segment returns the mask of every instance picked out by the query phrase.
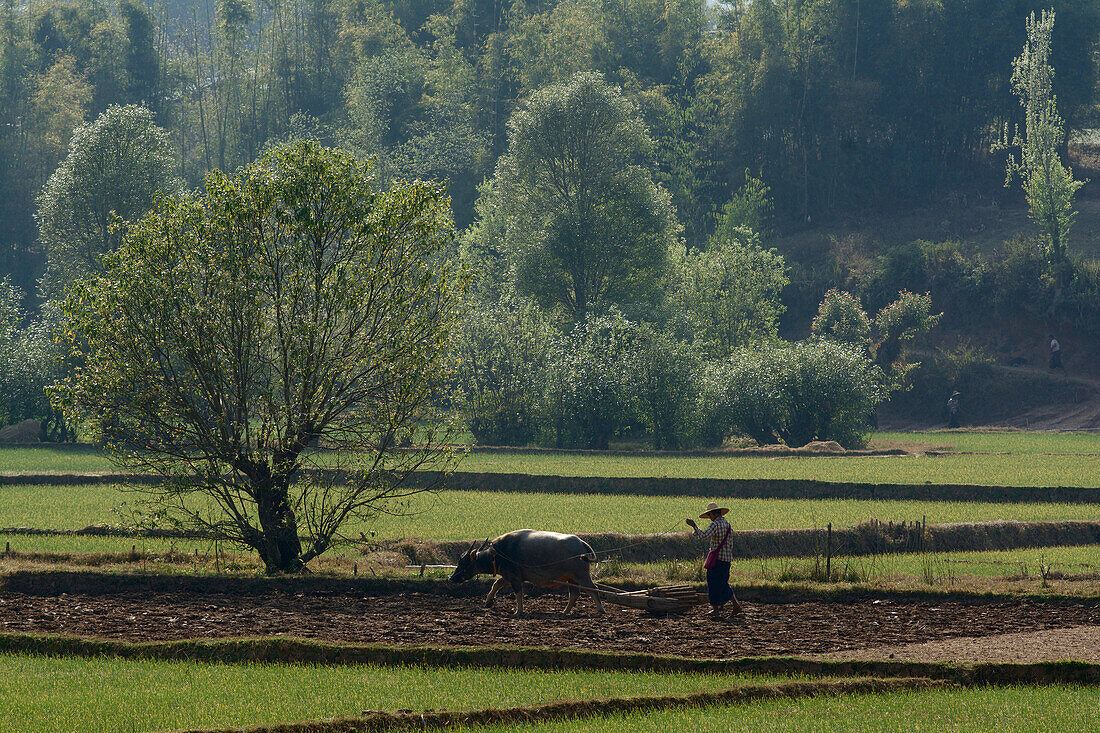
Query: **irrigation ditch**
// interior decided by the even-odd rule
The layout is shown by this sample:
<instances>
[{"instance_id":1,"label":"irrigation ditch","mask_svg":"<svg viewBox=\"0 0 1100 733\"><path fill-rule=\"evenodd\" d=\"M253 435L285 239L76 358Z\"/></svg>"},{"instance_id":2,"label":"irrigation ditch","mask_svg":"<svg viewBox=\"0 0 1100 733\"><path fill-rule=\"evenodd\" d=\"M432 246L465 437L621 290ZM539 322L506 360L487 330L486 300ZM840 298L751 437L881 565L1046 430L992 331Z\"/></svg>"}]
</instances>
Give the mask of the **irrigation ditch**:
<instances>
[{"instance_id":1,"label":"irrigation ditch","mask_svg":"<svg viewBox=\"0 0 1100 733\"><path fill-rule=\"evenodd\" d=\"M406 579L361 576L345 577L309 575L291 576L221 575L53 570L35 571L20 570L0 575L0 593L17 593L38 596L85 595L91 596L179 594L192 595L215 594L244 598L277 594L321 598L344 597L366 599L414 594L454 599L483 598L492 584L492 579L476 579L459 584L434 578ZM984 592L948 588L896 589L850 586L801 585L793 583L745 585L734 583L739 599L751 602L782 604L813 602L848 604L881 602L902 604L955 602L970 605L995 604L1019 604L1023 597L1029 605L1057 607L1062 606L1100 610L1100 597ZM558 596L561 590L526 586L525 597ZM626 590L644 590L651 585L622 581L618 585Z\"/></svg>"},{"instance_id":2,"label":"irrigation ditch","mask_svg":"<svg viewBox=\"0 0 1100 733\"><path fill-rule=\"evenodd\" d=\"M956 484L887 484L821 481L805 479L738 479L639 477L592 477L496 473L457 472L443 479L437 472L422 472L417 479L427 484L443 480L446 489L522 493L550 493L739 498L828 499L899 500L1008 503L1100 503L1100 489L1079 487L1023 487Z\"/></svg>"},{"instance_id":3,"label":"irrigation ditch","mask_svg":"<svg viewBox=\"0 0 1100 733\"><path fill-rule=\"evenodd\" d=\"M1032 522L1003 521L925 525L920 522L882 522L875 520L848 527L769 530L740 530L731 532L728 542L735 559L746 559L775 557L856 556L922 552L988 551L1060 546L1100 544L1100 521ZM689 560L699 557L702 543L687 532L637 535L606 533L577 535L590 544L602 560L612 558L631 563ZM378 543L378 549L400 552L414 564L453 562L470 547L470 541L445 541L407 539Z\"/></svg>"}]
</instances>

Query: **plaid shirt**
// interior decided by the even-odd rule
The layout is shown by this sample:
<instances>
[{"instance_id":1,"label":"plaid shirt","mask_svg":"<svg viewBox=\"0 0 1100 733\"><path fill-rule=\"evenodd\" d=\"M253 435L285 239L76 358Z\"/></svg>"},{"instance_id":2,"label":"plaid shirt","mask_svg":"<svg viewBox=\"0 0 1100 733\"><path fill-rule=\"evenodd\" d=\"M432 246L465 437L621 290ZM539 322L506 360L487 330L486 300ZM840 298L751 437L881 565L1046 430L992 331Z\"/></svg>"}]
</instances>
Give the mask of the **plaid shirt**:
<instances>
[{"instance_id":1,"label":"plaid shirt","mask_svg":"<svg viewBox=\"0 0 1100 733\"><path fill-rule=\"evenodd\" d=\"M706 530L700 530L696 527L694 530L695 534L703 538L708 538L710 541L709 551L718 550L719 546L727 536L727 530L731 529L730 524L722 517L718 517L712 521ZM725 541L718 554L718 560L725 562L733 562L733 556L732 543L731 538Z\"/></svg>"}]
</instances>

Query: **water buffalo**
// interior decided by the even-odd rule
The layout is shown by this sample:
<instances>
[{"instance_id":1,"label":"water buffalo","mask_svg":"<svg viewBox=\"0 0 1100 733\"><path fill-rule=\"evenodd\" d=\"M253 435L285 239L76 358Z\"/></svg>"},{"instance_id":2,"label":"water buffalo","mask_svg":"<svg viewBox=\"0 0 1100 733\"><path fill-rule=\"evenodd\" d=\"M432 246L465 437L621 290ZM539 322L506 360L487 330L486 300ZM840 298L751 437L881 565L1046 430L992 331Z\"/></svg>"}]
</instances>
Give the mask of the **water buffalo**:
<instances>
[{"instance_id":1,"label":"water buffalo","mask_svg":"<svg viewBox=\"0 0 1100 733\"><path fill-rule=\"evenodd\" d=\"M602 603L591 577L591 566L597 558L590 545L576 536L552 532L520 529L498 537L490 542L488 538L478 547L474 544L461 556L457 568L451 577L451 582L460 583L480 574L499 575L486 598L486 606L492 606L497 594L507 583L515 592L517 617L523 614L523 597L522 586L524 581L543 587L556 587L563 584L568 586L569 597L565 613L572 612L581 588L590 589L596 600L599 614L603 613Z\"/></svg>"}]
</instances>

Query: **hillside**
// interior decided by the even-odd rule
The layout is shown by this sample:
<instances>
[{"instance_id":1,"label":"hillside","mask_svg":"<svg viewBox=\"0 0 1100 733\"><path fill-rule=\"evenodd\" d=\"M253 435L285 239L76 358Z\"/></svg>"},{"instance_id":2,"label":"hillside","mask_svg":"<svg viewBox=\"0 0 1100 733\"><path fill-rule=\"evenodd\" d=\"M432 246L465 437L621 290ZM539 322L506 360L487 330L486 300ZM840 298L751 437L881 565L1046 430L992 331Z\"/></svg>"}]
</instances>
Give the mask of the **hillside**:
<instances>
[{"instance_id":1,"label":"hillside","mask_svg":"<svg viewBox=\"0 0 1100 733\"><path fill-rule=\"evenodd\" d=\"M916 347L917 357L930 364L953 348L973 349L992 361L966 400L967 424L1053 430L1100 430L1100 342L1091 329L1077 328L1065 321L1032 316L1006 318L989 310L952 311L948 294L932 292L944 311L944 320L936 332ZM955 194L932 206L812 227L779 235L772 243L794 267L795 276L831 271L837 258L872 261L895 247L919 240L931 242L956 241L965 255L996 263L1007 242L1019 237L1030 238L1039 233L1028 215L1027 206L1015 190L993 189L983 193ZM1089 181L1078 196L1078 216L1071 234L1070 250L1084 261L1100 263L1100 144L1073 144L1069 147L1077 178ZM897 395L879 414L883 427L914 428L941 425L941 404L949 392L947 387L915 395ZM789 338L805 337L810 322L812 299L792 300L783 328ZM1051 372L1047 367L1050 332L1055 332L1063 348L1065 371Z\"/></svg>"}]
</instances>

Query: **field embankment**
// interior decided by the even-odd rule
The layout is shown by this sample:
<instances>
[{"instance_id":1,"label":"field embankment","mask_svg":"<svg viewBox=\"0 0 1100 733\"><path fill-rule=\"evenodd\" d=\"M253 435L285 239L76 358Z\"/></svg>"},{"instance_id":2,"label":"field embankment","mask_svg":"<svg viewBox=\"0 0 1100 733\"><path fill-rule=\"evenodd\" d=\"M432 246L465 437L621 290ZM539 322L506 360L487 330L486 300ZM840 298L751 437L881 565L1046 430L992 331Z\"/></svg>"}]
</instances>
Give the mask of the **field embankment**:
<instances>
[{"instance_id":1,"label":"field embankment","mask_svg":"<svg viewBox=\"0 0 1100 733\"><path fill-rule=\"evenodd\" d=\"M1017 549L1100 544L1100 520L1088 522L1017 522L1013 521L971 522L922 526L920 522L882 522L875 520L848 527L763 530L737 530L730 535L729 545L735 558L801 557L824 554L853 556L919 552L997 551ZM631 564L696 558L701 550L700 542L690 532L633 535L608 532L582 533L578 535L591 545L601 559L614 558ZM201 533L164 529L140 530L102 526L93 526L76 530L54 530L24 527L0 528L0 536L23 537L92 537L210 539ZM401 553L411 564L453 562L468 549L473 538L447 541L408 539L381 541L372 547L376 551Z\"/></svg>"},{"instance_id":2,"label":"field embankment","mask_svg":"<svg viewBox=\"0 0 1100 733\"><path fill-rule=\"evenodd\" d=\"M1062 546L1100 545L1100 520L1089 522L971 522L921 526L921 522L869 522L849 527L770 530L742 530L731 532L729 542L734 558L804 557L817 555L846 556L879 555L892 553L973 551L978 552ZM701 543L691 533L666 533L642 535L626 535L614 533L581 533L580 537L591 545L601 559L613 558L628 563L666 562L697 558L701 552ZM469 541L398 540L379 544L379 550L400 552L413 564L455 562L469 547Z\"/></svg>"}]
</instances>

